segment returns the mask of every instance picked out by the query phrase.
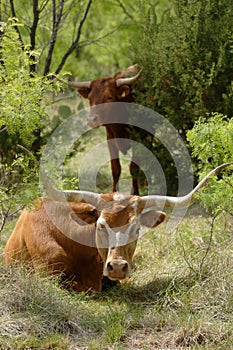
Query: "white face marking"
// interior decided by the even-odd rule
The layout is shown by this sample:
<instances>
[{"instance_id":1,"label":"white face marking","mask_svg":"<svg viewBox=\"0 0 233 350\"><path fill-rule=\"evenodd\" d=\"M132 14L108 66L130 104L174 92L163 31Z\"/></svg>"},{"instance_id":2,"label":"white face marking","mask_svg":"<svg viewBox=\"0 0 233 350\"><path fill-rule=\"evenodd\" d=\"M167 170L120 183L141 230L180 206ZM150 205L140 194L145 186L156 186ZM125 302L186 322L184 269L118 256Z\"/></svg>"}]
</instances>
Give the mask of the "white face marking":
<instances>
[{"instance_id":1,"label":"white face marking","mask_svg":"<svg viewBox=\"0 0 233 350\"><path fill-rule=\"evenodd\" d=\"M116 232L109 226L105 219L101 216L100 216L97 221L97 226L98 224L98 223L104 226L107 231L109 240L108 245L107 247L103 247L103 248L107 248L110 250L109 251L114 247L123 246L127 244L129 240L129 236L132 229L132 227L136 225L136 222L134 221L130 224L129 225L127 229L124 233L119 232L121 231Z\"/></svg>"},{"instance_id":2,"label":"white face marking","mask_svg":"<svg viewBox=\"0 0 233 350\"><path fill-rule=\"evenodd\" d=\"M125 199L125 195L121 193L114 193L113 198L114 201L123 201Z\"/></svg>"},{"instance_id":3,"label":"white face marking","mask_svg":"<svg viewBox=\"0 0 233 350\"><path fill-rule=\"evenodd\" d=\"M132 206L134 209L135 217L137 217L138 202L138 199L135 199L134 204L133 202Z\"/></svg>"}]
</instances>

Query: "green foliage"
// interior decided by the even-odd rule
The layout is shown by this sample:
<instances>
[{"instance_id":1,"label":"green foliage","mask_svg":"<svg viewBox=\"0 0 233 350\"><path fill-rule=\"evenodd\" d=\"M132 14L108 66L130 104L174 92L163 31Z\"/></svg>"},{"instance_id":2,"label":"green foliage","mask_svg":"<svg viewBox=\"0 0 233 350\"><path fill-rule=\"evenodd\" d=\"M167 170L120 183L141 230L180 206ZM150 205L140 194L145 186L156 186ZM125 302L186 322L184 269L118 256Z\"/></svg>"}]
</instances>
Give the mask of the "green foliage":
<instances>
[{"instance_id":1,"label":"green foliage","mask_svg":"<svg viewBox=\"0 0 233 350\"><path fill-rule=\"evenodd\" d=\"M199 161L199 175L202 179L206 173L215 167L223 163L233 161L233 118L228 119L226 116L218 113L214 113L205 118L200 118L195 124L192 130L188 131L187 138L191 145L193 154ZM200 196L205 206L215 214L223 211L224 210L233 214L233 204L232 200L233 194L233 182L232 167L226 169L220 180L216 177L208 190L201 194Z\"/></svg>"},{"instance_id":2,"label":"green foliage","mask_svg":"<svg viewBox=\"0 0 233 350\"><path fill-rule=\"evenodd\" d=\"M142 76L146 85L147 104L168 118L176 128L184 132L193 125L194 121L206 112L218 111L230 116L233 109L233 96L231 72L233 68L232 37L233 33L232 24L232 9L227 1L220 2L213 0L196 1L190 0L188 1L174 1L174 7L175 15L166 13L161 24L157 24L157 18L150 9L146 16L143 27L141 40L134 44L138 60L144 67L144 72Z\"/></svg>"},{"instance_id":3,"label":"green foliage","mask_svg":"<svg viewBox=\"0 0 233 350\"><path fill-rule=\"evenodd\" d=\"M140 40L140 36L142 15L141 8L148 9L151 5L151 0L138 0L134 2L130 0L113 1L105 0L100 1L95 0L90 10L83 33L82 39L82 43L75 52L75 57L72 57L66 67L68 69L81 80L94 79L104 76L114 75L118 71L136 62L134 52L132 49L132 42ZM160 19L164 10L170 7L169 0L154 1L158 18ZM99 17L97 14L101 14Z\"/></svg>"},{"instance_id":4,"label":"green foliage","mask_svg":"<svg viewBox=\"0 0 233 350\"><path fill-rule=\"evenodd\" d=\"M164 13L159 24L155 7L152 3L149 10L142 7L142 28L140 37L134 43L136 61L145 68L141 77L143 89L139 88L137 102L147 106L158 112L168 119L186 141L186 131L192 128L196 120L207 113L219 112L231 117L233 109L233 84L232 80L233 62L232 40L233 36L232 17L233 10L228 1L204 0L199 1L191 0L173 1L173 7ZM168 181L172 184L175 178L169 158L163 155L164 151L159 146L155 148L155 153L163 164L163 169L169 174Z\"/></svg>"},{"instance_id":5,"label":"green foliage","mask_svg":"<svg viewBox=\"0 0 233 350\"><path fill-rule=\"evenodd\" d=\"M2 0L2 20L6 21L10 17L15 16L24 26L20 27L19 30L24 45L32 47L39 55L39 60L35 62L36 71L43 75L46 69L44 65L48 64L49 53L54 43L54 37L56 30L55 44L53 47L51 61L49 65L49 72L55 72L58 68L68 51L72 48L75 48L68 56L63 68L71 73L79 79L92 79L107 74L111 74L131 64L131 60L133 56L130 51L130 41L138 36L138 24L139 14L135 11L134 4L129 0L110 2L107 0L100 1L96 0L91 1L85 0L68 0L59 2L60 6L54 2L15 0L13 1L15 15L12 14L12 7L8 6L8 0ZM89 2L91 4L84 22L83 17ZM80 30L80 35L79 40L74 44L77 34ZM58 25L53 26L56 20Z\"/></svg>"},{"instance_id":6,"label":"green foliage","mask_svg":"<svg viewBox=\"0 0 233 350\"><path fill-rule=\"evenodd\" d=\"M195 124L192 130L187 132L187 138L191 145L193 150L193 155L203 164L209 164L208 161L210 161L214 167L220 164L225 162L232 161L233 139L233 118L228 118L222 114L218 113L212 113L207 117L199 119Z\"/></svg>"},{"instance_id":7,"label":"green foliage","mask_svg":"<svg viewBox=\"0 0 233 350\"><path fill-rule=\"evenodd\" d=\"M87 19L85 29L83 32L83 39L84 43L75 51L75 57L69 60L69 64L66 68L81 80L93 80L103 76L112 75L124 68L132 64L133 54L130 50L130 44L133 38L137 38L139 29L137 21L138 19L138 14L134 12L134 4L127 0L121 1L122 7L116 1L115 3L104 0L105 1L94 1Z\"/></svg>"},{"instance_id":8,"label":"green foliage","mask_svg":"<svg viewBox=\"0 0 233 350\"><path fill-rule=\"evenodd\" d=\"M26 204L30 202L38 193L38 168L37 163L35 159L32 155L27 153L28 154L16 154L12 163L8 165L7 163L1 162L0 169L1 178L0 189L0 211L3 216L10 216L14 214Z\"/></svg>"},{"instance_id":9,"label":"green foliage","mask_svg":"<svg viewBox=\"0 0 233 350\"><path fill-rule=\"evenodd\" d=\"M0 56L1 60L0 65L0 81L1 85L0 96L0 158L1 162L0 169L1 174L0 193L0 209L4 223L5 219L13 214L24 205L30 201L36 195L38 195L38 164L33 151L33 142L36 140L38 131L42 126L47 118L45 108L47 101L45 93L51 89L51 81L45 78L34 74L30 74L30 68L31 60L35 58L35 52L32 53L27 47L22 48L22 44L14 27L21 25L14 19L10 19L7 23L2 23L0 29Z\"/></svg>"},{"instance_id":10,"label":"green foliage","mask_svg":"<svg viewBox=\"0 0 233 350\"><path fill-rule=\"evenodd\" d=\"M1 50L0 81L1 85L0 98L0 128L6 127L9 135L14 135L18 134L19 141L21 141L23 145L27 146L31 144L34 137L32 132L41 126L43 118L47 118L45 111L45 103L43 100L43 93L45 89L45 82L40 76L31 76L29 72L29 67L31 60L31 52L26 48L22 51L22 46L14 27L19 24L14 20L9 20L9 22L2 25L0 29L1 33Z\"/></svg>"}]
</instances>

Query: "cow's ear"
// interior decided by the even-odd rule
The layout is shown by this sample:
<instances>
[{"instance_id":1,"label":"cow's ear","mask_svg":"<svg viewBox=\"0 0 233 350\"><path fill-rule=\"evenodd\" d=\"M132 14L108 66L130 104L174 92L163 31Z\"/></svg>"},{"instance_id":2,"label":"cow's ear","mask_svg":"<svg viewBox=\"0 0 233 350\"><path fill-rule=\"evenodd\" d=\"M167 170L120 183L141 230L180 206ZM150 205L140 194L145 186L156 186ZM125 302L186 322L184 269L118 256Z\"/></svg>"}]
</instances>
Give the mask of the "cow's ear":
<instances>
[{"instance_id":1,"label":"cow's ear","mask_svg":"<svg viewBox=\"0 0 233 350\"><path fill-rule=\"evenodd\" d=\"M130 87L127 85L123 85L119 87L119 94L120 98L124 98L128 96L130 92Z\"/></svg>"},{"instance_id":2,"label":"cow's ear","mask_svg":"<svg viewBox=\"0 0 233 350\"><path fill-rule=\"evenodd\" d=\"M151 228L153 228L157 226L162 223L165 219L167 214L161 211L156 211L152 210L154 211L149 211L141 214L141 225L144 226Z\"/></svg>"},{"instance_id":3,"label":"cow's ear","mask_svg":"<svg viewBox=\"0 0 233 350\"><path fill-rule=\"evenodd\" d=\"M86 98L88 98L88 96L91 90L92 89L84 87L82 88L77 88L78 93L83 97Z\"/></svg>"}]
</instances>

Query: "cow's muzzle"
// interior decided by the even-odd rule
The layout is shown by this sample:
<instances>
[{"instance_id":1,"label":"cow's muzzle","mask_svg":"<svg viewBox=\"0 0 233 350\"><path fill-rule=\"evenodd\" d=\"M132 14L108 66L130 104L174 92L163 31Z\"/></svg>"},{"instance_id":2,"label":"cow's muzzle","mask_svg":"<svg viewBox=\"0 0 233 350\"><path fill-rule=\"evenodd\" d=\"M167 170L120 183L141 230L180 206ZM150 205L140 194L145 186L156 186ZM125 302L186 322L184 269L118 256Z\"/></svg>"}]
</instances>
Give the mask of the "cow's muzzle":
<instances>
[{"instance_id":1,"label":"cow's muzzle","mask_svg":"<svg viewBox=\"0 0 233 350\"><path fill-rule=\"evenodd\" d=\"M108 277L109 279L114 280L122 280L130 276L130 267L127 261L125 260L112 259L112 260L107 261L105 267L104 271L104 275Z\"/></svg>"}]
</instances>

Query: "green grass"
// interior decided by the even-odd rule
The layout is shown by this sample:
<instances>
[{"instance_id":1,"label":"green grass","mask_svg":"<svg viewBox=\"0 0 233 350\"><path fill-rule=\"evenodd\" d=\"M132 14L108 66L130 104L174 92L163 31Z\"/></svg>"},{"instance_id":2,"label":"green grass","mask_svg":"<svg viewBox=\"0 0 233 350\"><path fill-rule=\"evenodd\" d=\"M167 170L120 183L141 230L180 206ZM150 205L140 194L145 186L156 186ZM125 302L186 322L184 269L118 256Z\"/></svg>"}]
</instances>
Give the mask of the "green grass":
<instances>
[{"instance_id":1,"label":"green grass","mask_svg":"<svg viewBox=\"0 0 233 350\"><path fill-rule=\"evenodd\" d=\"M5 270L1 261L0 271L0 349L36 349L89 350L110 349L114 350L133 349L233 349L233 240L232 235L233 221L230 216L227 221L223 218L216 220L212 228L212 219L198 215L193 216L191 211L173 233L166 232L166 224L147 234L139 242L135 259L136 267L128 283L118 285L99 294L89 296L84 293L70 293L60 288L55 278L42 278L22 268ZM2 248L13 225L8 224L2 235Z\"/></svg>"}]
</instances>

